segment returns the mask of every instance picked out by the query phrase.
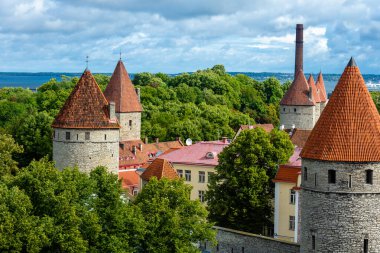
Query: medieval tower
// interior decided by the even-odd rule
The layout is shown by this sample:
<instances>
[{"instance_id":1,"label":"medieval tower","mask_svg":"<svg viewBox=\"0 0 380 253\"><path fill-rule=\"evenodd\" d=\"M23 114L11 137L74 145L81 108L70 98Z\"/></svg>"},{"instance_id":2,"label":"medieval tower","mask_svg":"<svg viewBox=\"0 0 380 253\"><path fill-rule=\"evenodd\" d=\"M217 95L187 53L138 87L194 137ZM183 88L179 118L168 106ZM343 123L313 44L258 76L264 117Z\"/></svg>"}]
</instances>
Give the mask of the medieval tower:
<instances>
[{"instance_id":1,"label":"medieval tower","mask_svg":"<svg viewBox=\"0 0 380 253\"><path fill-rule=\"evenodd\" d=\"M319 120L310 135L301 153L302 160L301 207L301 252L380 252L380 225L379 221L380 211L380 117L368 91L362 76L354 60L351 58Z\"/></svg>"},{"instance_id":2,"label":"medieval tower","mask_svg":"<svg viewBox=\"0 0 380 253\"><path fill-rule=\"evenodd\" d=\"M90 71L86 69L64 105L55 119L52 126L54 130L53 143L53 158L57 168L62 169L66 167L78 166L81 171L89 172L97 166L106 166L112 172L117 173L119 162L119 129L120 127L115 114L115 104L107 101L95 80Z\"/></svg>"},{"instance_id":3,"label":"medieval tower","mask_svg":"<svg viewBox=\"0 0 380 253\"><path fill-rule=\"evenodd\" d=\"M108 101L115 103L115 112L121 127L120 130L120 142L134 140L140 140L141 124L141 117L142 107L140 103L140 96L141 95L137 94L131 81L123 63L121 60L119 60L110 80L110 82L106 88L104 94Z\"/></svg>"},{"instance_id":4,"label":"medieval tower","mask_svg":"<svg viewBox=\"0 0 380 253\"><path fill-rule=\"evenodd\" d=\"M318 76L317 84L316 85L311 74L307 82L303 70L303 24L297 24L296 28L295 67L294 80L286 93L280 102L280 123L285 129L296 128L306 130L311 130L317 121L321 112L324 108L322 105L320 96L321 90L325 91L322 75ZM324 99L322 100L326 101L328 100Z\"/></svg>"}]
</instances>

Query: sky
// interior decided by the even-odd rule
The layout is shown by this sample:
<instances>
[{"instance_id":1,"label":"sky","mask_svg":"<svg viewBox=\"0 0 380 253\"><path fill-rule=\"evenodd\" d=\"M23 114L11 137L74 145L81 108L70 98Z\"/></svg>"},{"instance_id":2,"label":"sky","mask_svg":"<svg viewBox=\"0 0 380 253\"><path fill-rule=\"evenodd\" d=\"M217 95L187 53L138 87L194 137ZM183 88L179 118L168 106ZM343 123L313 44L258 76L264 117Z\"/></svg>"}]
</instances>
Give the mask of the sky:
<instances>
[{"instance_id":1,"label":"sky","mask_svg":"<svg viewBox=\"0 0 380 253\"><path fill-rule=\"evenodd\" d=\"M309 73L316 73L321 70L325 73L341 73L352 55L363 73L380 74L380 6L376 0L285 0L118 0L0 0L0 72L82 72L86 67L86 56L89 56L89 69L93 72L111 73L121 55L129 73L146 72L157 72L172 73L189 72L212 67L216 64L223 64L227 71L258 72L283 72L292 73L294 68L294 53L295 27L297 23L304 23L304 72Z\"/></svg>"}]
</instances>

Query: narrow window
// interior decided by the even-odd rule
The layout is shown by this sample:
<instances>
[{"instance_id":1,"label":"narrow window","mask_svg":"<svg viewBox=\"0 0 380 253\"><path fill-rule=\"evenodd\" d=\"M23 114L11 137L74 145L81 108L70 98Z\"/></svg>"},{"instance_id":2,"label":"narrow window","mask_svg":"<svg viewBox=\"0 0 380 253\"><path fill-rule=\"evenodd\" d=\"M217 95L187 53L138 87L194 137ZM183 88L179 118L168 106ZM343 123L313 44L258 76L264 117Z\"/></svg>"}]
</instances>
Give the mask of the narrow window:
<instances>
[{"instance_id":1,"label":"narrow window","mask_svg":"<svg viewBox=\"0 0 380 253\"><path fill-rule=\"evenodd\" d=\"M244 253L245 252L245 248L243 246L242 248L242 253Z\"/></svg>"},{"instance_id":2,"label":"narrow window","mask_svg":"<svg viewBox=\"0 0 380 253\"><path fill-rule=\"evenodd\" d=\"M129 120L129 127L132 128L132 120Z\"/></svg>"},{"instance_id":3,"label":"narrow window","mask_svg":"<svg viewBox=\"0 0 380 253\"><path fill-rule=\"evenodd\" d=\"M312 235L312 249L315 250L316 248L316 244L315 235Z\"/></svg>"},{"instance_id":4,"label":"narrow window","mask_svg":"<svg viewBox=\"0 0 380 253\"><path fill-rule=\"evenodd\" d=\"M199 171L199 183L205 183L205 172L203 171Z\"/></svg>"},{"instance_id":5,"label":"narrow window","mask_svg":"<svg viewBox=\"0 0 380 253\"><path fill-rule=\"evenodd\" d=\"M107 140L107 135L105 133L104 138L104 140Z\"/></svg>"},{"instance_id":6,"label":"narrow window","mask_svg":"<svg viewBox=\"0 0 380 253\"><path fill-rule=\"evenodd\" d=\"M351 188L352 188L352 175L349 175L348 187Z\"/></svg>"},{"instance_id":7,"label":"narrow window","mask_svg":"<svg viewBox=\"0 0 380 253\"><path fill-rule=\"evenodd\" d=\"M283 112L285 112L285 108L283 108Z\"/></svg>"},{"instance_id":8,"label":"narrow window","mask_svg":"<svg viewBox=\"0 0 380 253\"><path fill-rule=\"evenodd\" d=\"M70 132L66 132L66 140L70 140L70 136L71 138L70 133Z\"/></svg>"},{"instance_id":9,"label":"narrow window","mask_svg":"<svg viewBox=\"0 0 380 253\"><path fill-rule=\"evenodd\" d=\"M336 171L334 170L328 170L328 183L331 184L335 184L336 182Z\"/></svg>"},{"instance_id":10,"label":"narrow window","mask_svg":"<svg viewBox=\"0 0 380 253\"><path fill-rule=\"evenodd\" d=\"M216 249L218 253L219 250L219 244L217 244Z\"/></svg>"},{"instance_id":11,"label":"narrow window","mask_svg":"<svg viewBox=\"0 0 380 253\"><path fill-rule=\"evenodd\" d=\"M314 176L314 183L316 187L317 185L317 173L315 173Z\"/></svg>"},{"instance_id":12,"label":"narrow window","mask_svg":"<svg viewBox=\"0 0 380 253\"><path fill-rule=\"evenodd\" d=\"M295 190L290 190L290 204L294 204L293 205L295 204L296 195Z\"/></svg>"},{"instance_id":13,"label":"narrow window","mask_svg":"<svg viewBox=\"0 0 380 253\"><path fill-rule=\"evenodd\" d=\"M366 183L369 184L373 184L373 170L366 170Z\"/></svg>"},{"instance_id":14,"label":"narrow window","mask_svg":"<svg viewBox=\"0 0 380 253\"><path fill-rule=\"evenodd\" d=\"M215 174L212 172L208 172L208 182L210 182L211 177Z\"/></svg>"},{"instance_id":15,"label":"narrow window","mask_svg":"<svg viewBox=\"0 0 380 253\"><path fill-rule=\"evenodd\" d=\"M85 132L85 140L90 140L90 132Z\"/></svg>"},{"instance_id":16,"label":"narrow window","mask_svg":"<svg viewBox=\"0 0 380 253\"><path fill-rule=\"evenodd\" d=\"M298 111L296 110L298 109L294 108L294 112Z\"/></svg>"},{"instance_id":17,"label":"narrow window","mask_svg":"<svg viewBox=\"0 0 380 253\"><path fill-rule=\"evenodd\" d=\"M368 253L368 239L364 239L364 243L363 247L364 245L364 250L363 251L364 253Z\"/></svg>"},{"instance_id":18,"label":"narrow window","mask_svg":"<svg viewBox=\"0 0 380 253\"><path fill-rule=\"evenodd\" d=\"M304 181L307 181L307 175L308 177L307 172L307 167L304 167Z\"/></svg>"},{"instance_id":19,"label":"narrow window","mask_svg":"<svg viewBox=\"0 0 380 253\"><path fill-rule=\"evenodd\" d=\"M186 181L190 182L191 180L191 171L189 170L185 170L185 181Z\"/></svg>"},{"instance_id":20,"label":"narrow window","mask_svg":"<svg viewBox=\"0 0 380 253\"><path fill-rule=\"evenodd\" d=\"M54 129L53 136L54 140L56 137L56 131Z\"/></svg>"},{"instance_id":21,"label":"narrow window","mask_svg":"<svg viewBox=\"0 0 380 253\"><path fill-rule=\"evenodd\" d=\"M183 170L177 169L177 173L181 179L183 176Z\"/></svg>"},{"instance_id":22,"label":"narrow window","mask_svg":"<svg viewBox=\"0 0 380 253\"><path fill-rule=\"evenodd\" d=\"M79 140L79 134L77 134L76 139Z\"/></svg>"},{"instance_id":23,"label":"narrow window","mask_svg":"<svg viewBox=\"0 0 380 253\"><path fill-rule=\"evenodd\" d=\"M294 231L295 229L295 216L289 216L289 230Z\"/></svg>"},{"instance_id":24,"label":"narrow window","mask_svg":"<svg viewBox=\"0 0 380 253\"><path fill-rule=\"evenodd\" d=\"M202 202L202 204L205 200L205 191L198 191L198 194L200 202Z\"/></svg>"}]
</instances>

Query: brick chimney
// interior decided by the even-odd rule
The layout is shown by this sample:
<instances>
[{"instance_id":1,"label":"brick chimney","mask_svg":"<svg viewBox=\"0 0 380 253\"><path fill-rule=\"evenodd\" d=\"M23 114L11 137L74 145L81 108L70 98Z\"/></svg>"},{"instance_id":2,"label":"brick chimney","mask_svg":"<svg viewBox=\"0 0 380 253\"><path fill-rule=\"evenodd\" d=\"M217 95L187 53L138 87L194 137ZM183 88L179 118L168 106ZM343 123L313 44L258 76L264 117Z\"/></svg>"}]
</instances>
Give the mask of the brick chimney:
<instances>
[{"instance_id":1,"label":"brick chimney","mask_svg":"<svg viewBox=\"0 0 380 253\"><path fill-rule=\"evenodd\" d=\"M300 69L303 70L303 24L297 24L296 27L296 37L295 56L295 68L294 77L295 79L296 75Z\"/></svg>"}]
</instances>

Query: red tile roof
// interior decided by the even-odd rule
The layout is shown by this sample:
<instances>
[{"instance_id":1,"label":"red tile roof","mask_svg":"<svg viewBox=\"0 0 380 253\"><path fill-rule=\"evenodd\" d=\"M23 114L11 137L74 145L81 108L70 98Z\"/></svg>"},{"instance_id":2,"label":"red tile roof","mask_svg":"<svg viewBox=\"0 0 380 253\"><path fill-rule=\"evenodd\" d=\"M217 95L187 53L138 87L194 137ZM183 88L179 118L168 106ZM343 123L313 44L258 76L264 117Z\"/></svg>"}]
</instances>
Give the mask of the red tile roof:
<instances>
[{"instance_id":1,"label":"red tile roof","mask_svg":"<svg viewBox=\"0 0 380 253\"><path fill-rule=\"evenodd\" d=\"M344 71L328 103L311 133L301 153L301 157L320 160L356 162L380 162L380 116L370 95L360 72L352 58Z\"/></svg>"},{"instance_id":2,"label":"red tile roof","mask_svg":"<svg viewBox=\"0 0 380 253\"><path fill-rule=\"evenodd\" d=\"M104 92L105 96L109 102L115 102L115 109L117 113L136 112L142 112L142 107L139 101L138 97L136 93L133 85L122 61L120 60L117 64L109 83Z\"/></svg>"},{"instance_id":3,"label":"red tile roof","mask_svg":"<svg viewBox=\"0 0 380 253\"><path fill-rule=\"evenodd\" d=\"M295 79L284 96L280 102L280 105L286 105L290 106L295 105L307 106L311 106L315 105L315 100L309 98L309 86L302 70L299 70L295 78Z\"/></svg>"},{"instance_id":4,"label":"red tile roof","mask_svg":"<svg viewBox=\"0 0 380 253\"><path fill-rule=\"evenodd\" d=\"M291 141L294 145L298 147L303 148L312 130L307 130L297 129L297 128L293 130L289 129L289 133Z\"/></svg>"},{"instance_id":5,"label":"red tile roof","mask_svg":"<svg viewBox=\"0 0 380 253\"><path fill-rule=\"evenodd\" d=\"M199 142L194 144L190 146L185 146L178 150L165 154L161 155L160 158L166 159L172 163L185 164L207 166L214 166L218 165L218 155L223 149L229 145L229 142L217 141L205 141Z\"/></svg>"},{"instance_id":6,"label":"red tile roof","mask_svg":"<svg viewBox=\"0 0 380 253\"><path fill-rule=\"evenodd\" d=\"M147 168L143 173L141 176L142 180L149 181L151 177L155 176L158 179L164 178L173 179L177 179L179 178L176 171L171 164L167 160L159 158L156 158Z\"/></svg>"},{"instance_id":7,"label":"red tile roof","mask_svg":"<svg viewBox=\"0 0 380 253\"><path fill-rule=\"evenodd\" d=\"M120 128L116 118L114 120L110 120L109 115L109 104L100 89L90 71L86 69L63 106L54 121L51 127L60 128L86 128L90 129L97 128Z\"/></svg>"},{"instance_id":8,"label":"red tile roof","mask_svg":"<svg viewBox=\"0 0 380 253\"><path fill-rule=\"evenodd\" d=\"M292 183L296 184L297 183L298 175L299 175L301 171L301 167L293 167L285 165L280 165L280 166L274 179L273 178L273 182L283 182Z\"/></svg>"},{"instance_id":9,"label":"red tile roof","mask_svg":"<svg viewBox=\"0 0 380 253\"><path fill-rule=\"evenodd\" d=\"M320 72L317 79L316 85L321 102L326 102L327 100L327 94L325 88L324 81L323 79L322 72Z\"/></svg>"},{"instance_id":10,"label":"red tile roof","mask_svg":"<svg viewBox=\"0 0 380 253\"><path fill-rule=\"evenodd\" d=\"M128 141L120 142L119 153L119 168L127 168L140 167L144 166L152 159L161 154L162 154L171 149L178 149L183 147L182 141L177 140L179 141L158 142L146 144L139 140L132 141ZM135 146L136 154L133 153L133 146ZM142 150L138 147L142 144Z\"/></svg>"},{"instance_id":11,"label":"red tile roof","mask_svg":"<svg viewBox=\"0 0 380 253\"><path fill-rule=\"evenodd\" d=\"M313 99L314 99L316 103L320 103L321 102L318 92L317 88L315 84L313 76L312 77L311 73L308 79L308 83L309 87L313 88L312 89L312 93Z\"/></svg>"},{"instance_id":12,"label":"red tile roof","mask_svg":"<svg viewBox=\"0 0 380 253\"><path fill-rule=\"evenodd\" d=\"M274 129L274 126L271 124L256 124L254 125L241 125L240 128L242 130L253 129L259 127L263 128L265 131L269 133L270 132Z\"/></svg>"},{"instance_id":13,"label":"red tile roof","mask_svg":"<svg viewBox=\"0 0 380 253\"><path fill-rule=\"evenodd\" d=\"M134 169L130 169L128 170L119 170L118 175L119 179L121 180L123 189L125 189L129 190L130 194L133 194L133 189L135 188L139 188L139 183L140 177L138 173Z\"/></svg>"}]
</instances>

